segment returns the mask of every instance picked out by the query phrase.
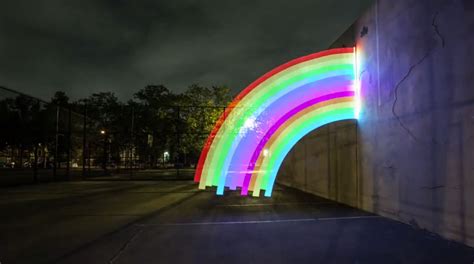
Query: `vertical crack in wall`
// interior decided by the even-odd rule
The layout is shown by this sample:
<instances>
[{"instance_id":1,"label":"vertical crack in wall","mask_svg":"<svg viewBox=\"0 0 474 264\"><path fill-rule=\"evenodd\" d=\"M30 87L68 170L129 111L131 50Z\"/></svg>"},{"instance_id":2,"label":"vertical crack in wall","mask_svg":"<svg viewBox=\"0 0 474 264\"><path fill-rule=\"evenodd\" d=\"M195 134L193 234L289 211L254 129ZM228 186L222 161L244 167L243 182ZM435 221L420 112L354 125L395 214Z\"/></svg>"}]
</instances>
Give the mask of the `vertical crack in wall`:
<instances>
[{"instance_id":1,"label":"vertical crack in wall","mask_svg":"<svg viewBox=\"0 0 474 264\"><path fill-rule=\"evenodd\" d=\"M444 49L445 45L445 40L443 36L441 34L439 30L438 24L436 22L438 16L440 11L437 11L434 16L431 24L435 32L441 41L441 44Z\"/></svg>"},{"instance_id":2,"label":"vertical crack in wall","mask_svg":"<svg viewBox=\"0 0 474 264\"><path fill-rule=\"evenodd\" d=\"M428 57L432 55L437 46L436 43L431 47L430 47L426 53L424 54L422 58L418 60L415 64L411 65L407 73L403 77L396 85L394 89L394 99L391 110L393 115L397 120L399 124L406 132L415 142L420 142L417 136L405 124L401 119L401 118L396 111L396 107L398 100L398 95L399 89L404 82L408 79L417 66L423 63ZM434 14L431 25L436 34L439 38L441 42L441 45L444 49L445 43L445 39L441 34L438 27L437 20L440 11L439 10ZM434 140L431 142L436 143Z\"/></svg>"},{"instance_id":3,"label":"vertical crack in wall","mask_svg":"<svg viewBox=\"0 0 474 264\"><path fill-rule=\"evenodd\" d=\"M430 56L434 48L429 49L425 54L420 60L410 67L408 71L404 76L397 84L394 89L394 100L392 106L392 113L395 117L400 125L414 141L418 142L418 139L416 135L405 125L396 111L396 107L398 100L398 92L400 87L410 76L414 69Z\"/></svg>"}]
</instances>

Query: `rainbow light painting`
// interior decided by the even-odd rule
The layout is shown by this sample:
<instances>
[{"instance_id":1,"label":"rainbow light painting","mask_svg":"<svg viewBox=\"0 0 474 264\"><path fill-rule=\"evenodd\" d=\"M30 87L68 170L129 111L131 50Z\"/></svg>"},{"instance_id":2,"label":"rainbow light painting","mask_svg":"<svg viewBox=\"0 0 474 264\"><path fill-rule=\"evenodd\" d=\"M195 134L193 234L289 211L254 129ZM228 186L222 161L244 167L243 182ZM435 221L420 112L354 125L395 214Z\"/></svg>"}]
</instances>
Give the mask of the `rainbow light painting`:
<instances>
[{"instance_id":1,"label":"rainbow light painting","mask_svg":"<svg viewBox=\"0 0 474 264\"><path fill-rule=\"evenodd\" d=\"M208 186L217 186L217 195L222 195L226 186L231 190L240 189L241 195L247 195L250 190L253 196L258 197L263 189L265 197L271 196L277 172L285 157L294 145L305 135L317 128L332 122L349 119L356 119L359 112L357 76L355 48L339 48L319 52L295 59L272 70L255 81L242 91L231 103L220 117L205 144L196 168L195 181L199 183L199 188L204 189Z\"/></svg>"}]
</instances>

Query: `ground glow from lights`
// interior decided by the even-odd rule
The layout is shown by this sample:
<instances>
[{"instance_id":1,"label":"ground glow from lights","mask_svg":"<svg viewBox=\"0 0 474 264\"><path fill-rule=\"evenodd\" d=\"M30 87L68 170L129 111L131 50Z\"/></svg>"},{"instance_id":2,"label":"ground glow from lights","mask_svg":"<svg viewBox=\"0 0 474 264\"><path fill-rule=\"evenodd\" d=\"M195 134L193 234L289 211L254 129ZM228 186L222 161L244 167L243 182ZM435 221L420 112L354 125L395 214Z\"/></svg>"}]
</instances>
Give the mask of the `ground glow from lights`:
<instances>
[{"instance_id":1,"label":"ground glow from lights","mask_svg":"<svg viewBox=\"0 0 474 264\"><path fill-rule=\"evenodd\" d=\"M245 88L234 100L220 117L205 144L196 169L195 181L199 183L199 188L204 190L206 186L217 186L217 194L222 196L225 186L232 190L241 189L241 194L246 196L250 190L253 196L259 196L261 190L265 190L264 195L270 197L278 170L285 157L291 149L300 139L313 130L329 123L342 120L357 119L360 111L360 87L358 75L356 48L338 48L324 51L295 59L270 71Z\"/></svg>"}]
</instances>

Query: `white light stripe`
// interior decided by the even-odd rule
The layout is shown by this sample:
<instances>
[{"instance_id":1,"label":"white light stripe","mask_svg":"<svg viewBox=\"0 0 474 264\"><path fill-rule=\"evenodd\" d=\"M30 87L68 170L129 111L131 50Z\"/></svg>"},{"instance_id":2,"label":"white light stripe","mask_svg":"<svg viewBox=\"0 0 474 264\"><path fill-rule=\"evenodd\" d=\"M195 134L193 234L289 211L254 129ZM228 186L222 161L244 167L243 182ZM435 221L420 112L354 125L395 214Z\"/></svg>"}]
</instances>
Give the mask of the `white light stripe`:
<instances>
[{"instance_id":1,"label":"white light stripe","mask_svg":"<svg viewBox=\"0 0 474 264\"><path fill-rule=\"evenodd\" d=\"M322 221L339 220L345 220L362 219L378 218L382 218L381 216L373 215L369 215L367 216L361 216L343 217L337 217L319 218L318 218L314 220Z\"/></svg>"},{"instance_id":2,"label":"white light stripe","mask_svg":"<svg viewBox=\"0 0 474 264\"><path fill-rule=\"evenodd\" d=\"M188 226L211 225L228 225L251 224L263 224L280 223L303 222L329 221L332 220L348 220L363 219L384 218L380 216L353 216L351 217L339 217L317 218L309 218L293 219L271 220L265 220L243 221L233 221L211 222L199 222L177 223L151 224L140 224L136 225L142 227L165 226Z\"/></svg>"},{"instance_id":3,"label":"white light stripe","mask_svg":"<svg viewBox=\"0 0 474 264\"><path fill-rule=\"evenodd\" d=\"M138 225L143 227L150 226L186 226L207 225L228 225L249 224L262 224L275 223L296 222L307 222L314 221L317 219L311 218L308 218L304 219L297 219L275 220L264 220L242 221L233 221L211 222L200 222L178 223L174 223L154 224L150 224Z\"/></svg>"},{"instance_id":4,"label":"white light stripe","mask_svg":"<svg viewBox=\"0 0 474 264\"><path fill-rule=\"evenodd\" d=\"M334 202L330 202L310 203L300 203L296 202L292 203L293 202L290 202L286 203L265 203L245 204L219 204L215 206L218 207L243 207L262 206L271 206L290 205L316 205L333 204L337 204Z\"/></svg>"}]
</instances>

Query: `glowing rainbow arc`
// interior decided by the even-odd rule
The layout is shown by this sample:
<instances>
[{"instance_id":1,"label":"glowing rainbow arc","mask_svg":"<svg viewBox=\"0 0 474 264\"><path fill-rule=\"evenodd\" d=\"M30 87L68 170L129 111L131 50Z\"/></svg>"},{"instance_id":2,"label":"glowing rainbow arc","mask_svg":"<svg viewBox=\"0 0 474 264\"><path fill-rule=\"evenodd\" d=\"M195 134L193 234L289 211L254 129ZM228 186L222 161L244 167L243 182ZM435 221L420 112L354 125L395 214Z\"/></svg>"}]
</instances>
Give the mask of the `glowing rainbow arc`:
<instances>
[{"instance_id":1,"label":"glowing rainbow arc","mask_svg":"<svg viewBox=\"0 0 474 264\"><path fill-rule=\"evenodd\" d=\"M195 181L199 183L199 188L203 189L207 186L217 186L217 194L222 196L225 186L232 190L241 189L241 195L247 195L250 190L254 196L259 196L261 190L265 190L265 196L271 196L277 172L285 157L291 149L302 137L318 127L337 121L349 119L357 119L360 111L360 88L358 83L355 48L339 48L316 53L295 59L276 68L262 76L242 91L232 102L220 117L205 144L196 168Z\"/></svg>"}]
</instances>

